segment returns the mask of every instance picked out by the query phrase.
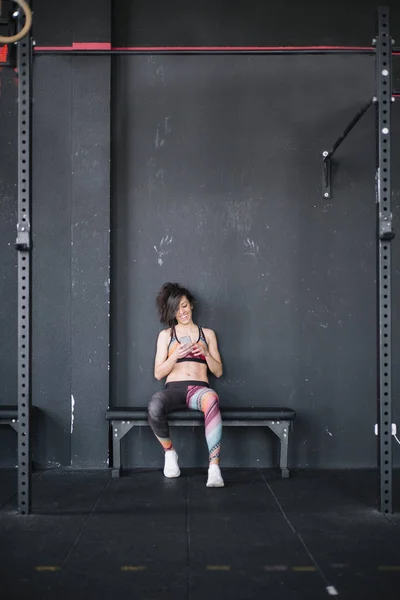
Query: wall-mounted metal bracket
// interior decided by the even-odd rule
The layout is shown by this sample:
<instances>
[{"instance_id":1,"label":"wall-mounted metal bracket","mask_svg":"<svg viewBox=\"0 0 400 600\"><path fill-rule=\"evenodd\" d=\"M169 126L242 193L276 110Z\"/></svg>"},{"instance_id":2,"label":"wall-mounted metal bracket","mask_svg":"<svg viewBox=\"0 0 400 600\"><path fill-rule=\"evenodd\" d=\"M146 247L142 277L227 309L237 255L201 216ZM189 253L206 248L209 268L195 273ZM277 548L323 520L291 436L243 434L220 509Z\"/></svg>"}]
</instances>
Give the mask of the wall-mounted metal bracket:
<instances>
[{"instance_id":1,"label":"wall-mounted metal bracket","mask_svg":"<svg viewBox=\"0 0 400 600\"><path fill-rule=\"evenodd\" d=\"M379 239L382 241L391 241L395 237L395 233L393 229L393 219L392 214L388 215L379 214Z\"/></svg>"},{"instance_id":2,"label":"wall-mounted metal bracket","mask_svg":"<svg viewBox=\"0 0 400 600\"><path fill-rule=\"evenodd\" d=\"M27 251L31 250L30 223L17 223L17 237L15 245L15 248L20 251Z\"/></svg>"},{"instance_id":3,"label":"wall-mounted metal bracket","mask_svg":"<svg viewBox=\"0 0 400 600\"><path fill-rule=\"evenodd\" d=\"M373 103L376 102L376 98L372 98L361 108L332 147L330 151L325 150L322 154L323 158L323 170L322 193L324 199L327 199L331 197L331 158L340 145Z\"/></svg>"}]
</instances>

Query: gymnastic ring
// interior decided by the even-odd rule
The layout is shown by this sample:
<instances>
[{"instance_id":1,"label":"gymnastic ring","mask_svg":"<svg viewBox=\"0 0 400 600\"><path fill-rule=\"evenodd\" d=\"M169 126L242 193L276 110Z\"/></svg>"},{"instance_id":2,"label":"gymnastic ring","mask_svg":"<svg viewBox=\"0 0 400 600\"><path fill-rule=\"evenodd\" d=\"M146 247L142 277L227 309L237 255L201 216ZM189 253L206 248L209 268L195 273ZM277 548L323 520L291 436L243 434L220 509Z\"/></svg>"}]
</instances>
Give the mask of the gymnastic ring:
<instances>
[{"instance_id":1,"label":"gymnastic ring","mask_svg":"<svg viewBox=\"0 0 400 600\"><path fill-rule=\"evenodd\" d=\"M29 6L25 0L14 0L21 8L23 10L25 17L25 23L23 28L16 35L8 37L0 36L0 43L5 44L9 44L20 41L29 31L32 25L32 12Z\"/></svg>"}]
</instances>

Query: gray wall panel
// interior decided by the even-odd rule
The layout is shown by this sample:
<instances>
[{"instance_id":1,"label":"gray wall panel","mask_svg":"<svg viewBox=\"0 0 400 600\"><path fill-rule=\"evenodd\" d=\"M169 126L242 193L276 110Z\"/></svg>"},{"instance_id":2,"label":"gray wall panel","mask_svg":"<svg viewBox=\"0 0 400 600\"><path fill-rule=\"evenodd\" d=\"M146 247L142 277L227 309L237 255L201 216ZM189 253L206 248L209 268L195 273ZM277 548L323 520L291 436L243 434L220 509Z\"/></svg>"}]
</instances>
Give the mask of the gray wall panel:
<instances>
[{"instance_id":1,"label":"gray wall panel","mask_svg":"<svg viewBox=\"0 0 400 600\"><path fill-rule=\"evenodd\" d=\"M73 181L71 219L71 276L72 294L71 317L71 351L72 355L71 392L74 404L72 438L72 465L79 467L106 467L108 458L108 432L104 414L108 406L109 388L109 301L110 277L109 273L110 186L110 58L103 57L90 59L78 58L73 65L73 82L72 165Z\"/></svg>"},{"instance_id":2,"label":"gray wall panel","mask_svg":"<svg viewBox=\"0 0 400 600\"><path fill-rule=\"evenodd\" d=\"M304 467L374 466L377 454L373 429L376 418L375 347L375 263L374 116L371 110L337 153L333 198L325 202L321 196L321 154L336 138L374 90L374 64L370 57L335 57L139 57L118 59L114 82L114 111L113 262L113 404L143 405L161 384L153 379L155 343L159 327L154 305L155 294L165 280L182 281L200 298L197 320L217 331L225 364L225 376L214 383L224 405L290 405L299 412L292 448L292 463ZM240 460L244 464L269 464L271 458L263 449L263 437L249 430ZM151 441L147 454L137 451L142 445L133 434L127 444L131 462L147 465L161 459ZM231 432L226 432L225 464L235 465ZM180 430L175 435L189 444L190 434Z\"/></svg>"},{"instance_id":3,"label":"gray wall panel","mask_svg":"<svg viewBox=\"0 0 400 600\"><path fill-rule=\"evenodd\" d=\"M41 407L38 462L46 466L70 465L71 425L71 242L71 135L72 110L71 89L71 60L63 56L56 59L41 57L35 61L34 79L33 140L32 144L33 158L32 170L33 174L32 198L33 214L32 222L33 236L33 328L32 337L33 369L32 374L33 390L32 403Z\"/></svg>"}]
</instances>

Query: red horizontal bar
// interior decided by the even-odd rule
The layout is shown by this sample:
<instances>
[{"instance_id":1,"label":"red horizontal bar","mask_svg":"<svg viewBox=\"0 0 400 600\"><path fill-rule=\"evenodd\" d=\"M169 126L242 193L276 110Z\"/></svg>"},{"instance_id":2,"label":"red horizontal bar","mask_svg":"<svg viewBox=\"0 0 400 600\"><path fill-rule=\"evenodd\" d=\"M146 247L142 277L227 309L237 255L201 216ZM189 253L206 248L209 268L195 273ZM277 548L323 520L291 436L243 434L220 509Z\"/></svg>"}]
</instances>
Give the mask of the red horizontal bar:
<instances>
[{"instance_id":1,"label":"red horizontal bar","mask_svg":"<svg viewBox=\"0 0 400 600\"><path fill-rule=\"evenodd\" d=\"M74 42L73 45L73 49L76 50L111 50L111 43L109 42L90 42L92 43L86 42Z\"/></svg>"},{"instance_id":2,"label":"red horizontal bar","mask_svg":"<svg viewBox=\"0 0 400 600\"><path fill-rule=\"evenodd\" d=\"M351 50L356 51L360 50L367 51L372 51L376 49L372 47L346 46L141 46L119 47L111 47L111 43L80 43L76 42L71 46L36 46L34 50L47 51L102 50L128 51L145 52L153 51L156 52L164 52L211 51L262 51L266 52L271 51L292 51L323 50Z\"/></svg>"},{"instance_id":3,"label":"red horizontal bar","mask_svg":"<svg viewBox=\"0 0 400 600\"><path fill-rule=\"evenodd\" d=\"M107 42L102 43L96 42L92 43L88 42L75 42L70 46L35 46L34 50L47 51L58 51L56 50L64 51L85 50L111 50L111 43Z\"/></svg>"},{"instance_id":4,"label":"red horizontal bar","mask_svg":"<svg viewBox=\"0 0 400 600\"><path fill-rule=\"evenodd\" d=\"M177 51L175 52L184 51L261 51L285 51L320 50L374 50L374 48L370 47L331 46L192 46L165 46L153 47L139 46L137 47L112 47L113 50L121 51L125 50L132 51Z\"/></svg>"}]
</instances>

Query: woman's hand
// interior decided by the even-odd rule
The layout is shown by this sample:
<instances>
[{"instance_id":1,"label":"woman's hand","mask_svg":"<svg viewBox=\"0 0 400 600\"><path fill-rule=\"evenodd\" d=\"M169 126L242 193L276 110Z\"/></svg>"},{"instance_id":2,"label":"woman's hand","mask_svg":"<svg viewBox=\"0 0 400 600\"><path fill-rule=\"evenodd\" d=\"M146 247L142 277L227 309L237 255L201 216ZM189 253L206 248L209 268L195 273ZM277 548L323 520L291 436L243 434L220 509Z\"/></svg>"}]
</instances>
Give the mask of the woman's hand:
<instances>
[{"instance_id":1,"label":"woman's hand","mask_svg":"<svg viewBox=\"0 0 400 600\"><path fill-rule=\"evenodd\" d=\"M192 349L193 355L197 358L204 355L206 358L209 354L209 351L203 346L200 344L196 343L192 345Z\"/></svg>"},{"instance_id":2,"label":"woman's hand","mask_svg":"<svg viewBox=\"0 0 400 600\"><path fill-rule=\"evenodd\" d=\"M172 356L176 362L179 359L185 358L191 351L194 344L190 343L189 343L182 345L180 343L178 347L174 352Z\"/></svg>"}]
</instances>

